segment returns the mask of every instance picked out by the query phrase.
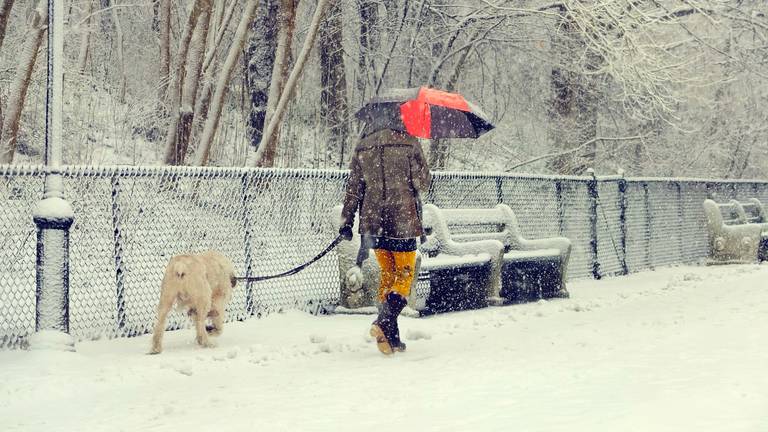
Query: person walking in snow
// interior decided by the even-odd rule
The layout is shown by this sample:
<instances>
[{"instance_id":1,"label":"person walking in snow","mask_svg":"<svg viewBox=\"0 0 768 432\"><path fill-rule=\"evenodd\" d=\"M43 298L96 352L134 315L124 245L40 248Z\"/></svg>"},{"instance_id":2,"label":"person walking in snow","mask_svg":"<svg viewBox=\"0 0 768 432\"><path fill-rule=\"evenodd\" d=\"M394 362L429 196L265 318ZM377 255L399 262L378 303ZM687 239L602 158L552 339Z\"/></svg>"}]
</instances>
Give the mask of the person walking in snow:
<instances>
[{"instance_id":1,"label":"person walking in snow","mask_svg":"<svg viewBox=\"0 0 768 432\"><path fill-rule=\"evenodd\" d=\"M418 139L406 133L389 129L381 129L371 132L364 131L354 151L350 164L350 172L343 204L339 233L347 240L351 240L355 214L359 212L359 233L362 238L362 244L373 248L381 271L378 299L381 304L379 315L372 324L370 333L376 340L378 349L385 354L406 350L400 339L397 318L406 304L414 277L417 241L424 234L421 220L419 195L428 189L431 175Z\"/></svg>"}]
</instances>

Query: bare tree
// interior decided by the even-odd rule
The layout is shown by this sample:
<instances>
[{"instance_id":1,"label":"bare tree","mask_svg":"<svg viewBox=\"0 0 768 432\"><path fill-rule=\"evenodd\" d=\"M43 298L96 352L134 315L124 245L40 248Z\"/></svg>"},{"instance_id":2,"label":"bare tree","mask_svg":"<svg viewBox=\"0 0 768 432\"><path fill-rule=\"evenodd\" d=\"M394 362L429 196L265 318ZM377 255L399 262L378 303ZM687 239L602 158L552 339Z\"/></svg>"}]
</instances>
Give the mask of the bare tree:
<instances>
[{"instance_id":1,"label":"bare tree","mask_svg":"<svg viewBox=\"0 0 768 432\"><path fill-rule=\"evenodd\" d=\"M257 15L251 27L251 33L246 54L247 71L246 78L250 102L248 129L249 140L252 146L257 147L262 138L267 106L270 84L272 77L272 72L275 62L277 43L277 20L279 8L278 0L262 0L259 5Z\"/></svg>"},{"instance_id":2,"label":"bare tree","mask_svg":"<svg viewBox=\"0 0 768 432\"><path fill-rule=\"evenodd\" d=\"M40 46L44 38L47 28L48 10L46 1L40 0L37 5L26 35L24 44L19 54L18 67L7 98L7 104L0 134L0 164L10 164L13 160L17 142L17 137L21 115Z\"/></svg>"},{"instance_id":3,"label":"bare tree","mask_svg":"<svg viewBox=\"0 0 768 432\"><path fill-rule=\"evenodd\" d=\"M169 95L171 102L171 121L166 138L165 163L171 165L179 165L184 163L194 111L194 103L204 51L204 43L206 39L211 10L211 0L196 0L187 22L179 47L175 70L176 74L171 83L169 90ZM193 35L196 41L193 45Z\"/></svg>"},{"instance_id":4,"label":"bare tree","mask_svg":"<svg viewBox=\"0 0 768 432\"><path fill-rule=\"evenodd\" d=\"M443 170L447 168L450 147L447 139L432 139L430 142L430 166L435 170ZM468 45L460 51L461 53L453 68L453 72L449 75L443 88L451 92L456 91L462 70L469 56L471 45Z\"/></svg>"},{"instance_id":5,"label":"bare tree","mask_svg":"<svg viewBox=\"0 0 768 432\"><path fill-rule=\"evenodd\" d=\"M78 51L77 70L80 75L84 75L87 65L87 61L89 56L90 46L90 41L92 30L91 25L93 9L93 4L92 0L86 0L83 12L84 17L81 26L80 45Z\"/></svg>"},{"instance_id":6,"label":"bare tree","mask_svg":"<svg viewBox=\"0 0 768 432\"><path fill-rule=\"evenodd\" d=\"M118 59L118 101L121 103L125 103L127 81L126 72L123 28L117 12L117 8L113 6L110 8L111 12L111 16L114 25L116 40L115 38L117 61Z\"/></svg>"},{"instance_id":7,"label":"bare tree","mask_svg":"<svg viewBox=\"0 0 768 432\"><path fill-rule=\"evenodd\" d=\"M4 100L1 94L0 95L0 145L2 145L2 131L3 127L2 126L4 123L3 110ZM0 147L0 150L2 150L2 147Z\"/></svg>"},{"instance_id":8,"label":"bare tree","mask_svg":"<svg viewBox=\"0 0 768 432\"><path fill-rule=\"evenodd\" d=\"M365 100L368 87L374 82L377 73L375 61L380 42L379 29L378 2L371 0L357 0L360 19L359 42L358 70L356 83L358 92L362 100Z\"/></svg>"},{"instance_id":9,"label":"bare tree","mask_svg":"<svg viewBox=\"0 0 768 432\"><path fill-rule=\"evenodd\" d=\"M170 62L170 45L171 23L171 4L172 0L158 0L159 4L158 16L159 44L159 75L158 96L161 101L165 100L169 82Z\"/></svg>"},{"instance_id":10,"label":"bare tree","mask_svg":"<svg viewBox=\"0 0 768 432\"><path fill-rule=\"evenodd\" d=\"M548 164L550 169L561 174L580 175L588 168L594 166L595 150L595 142L591 141L597 135L597 87L594 82L594 73L599 67L600 57L588 46L571 13L563 6L558 9L560 16L556 29L553 44L553 58L555 62L551 75L552 102L549 113L551 124L550 128L552 145L560 151L570 150L590 140L592 144L580 152L567 154L550 160Z\"/></svg>"},{"instance_id":11,"label":"bare tree","mask_svg":"<svg viewBox=\"0 0 768 432\"><path fill-rule=\"evenodd\" d=\"M198 92L195 104L193 132L196 139L200 135L203 125L208 117L208 113L213 95L213 86L218 82L216 70L219 66L218 62L214 61L224 39L224 35L229 27L236 8L240 3L240 1L231 1L225 13L223 7L225 3L218 3L219 7L215 8L218 16L209 31L209 39L205 56L202 67L201 80L202 88Z\"/></svg>"},{"instance_id":12,"label":"bare tree","mask_svg":"<svg viewBox=\"0 0 768 432\"><path fill-rule=\"evenodd\" d=\"M112 26L111 17L112 17L111 13L100 13L101 21L101 32L104 34L109 34ZM100 9L103 11L109 11L113 5L112 0L99 0L100 4Z\"/></svg>"},{"instance_id":13,"label":"bare tree","mask_svg":"<svg viewBox=\"0 0 768 432\"><path fill-rule=\"evenodd\" d=\"M271 166L274 161L274 155L269 158L265 155L266 147L266 143L275 140L288 102L292 99L294 91L308 58L318 32L323 16L328 4L328 0L318 0L309 29L300 53L282 92L280 98L273 115L269 116L269 122L259 147L254 158L256 161L257 166Z\"/></svg>"},{"instance_id":14,"label":"bare tree","mask_svg":"<svg viewBox=\"0 0 768 432\"><path fill-rule=\"evenodd\" d=\"M321 28L319 34L320 71L321 90L320 107L321 116L329 133L329 138L324 157L324 163L326 167L330 166L339 168L343 166L347 140L349 132L346 70L344 62L342 36L342 12L339 2L332 2L327 11L324 24Z\"/></svg>"},{"instance_id":15,"label":"bare tree","mask_svg":"<svg viewBox=\"0 0 768 432\"><path fill-rule=\"evenodd\" d=\"M0 0L0 48L2 48L3 43L6 31L8 19L9 19L13 5L15 0Z\"/></svg>"},{"instance_id":16,"label":"bare tree","mask_svg":"<svg viewBox=\"0 0 768 432\"><path fill-rule=\"evenodd\" d=\"M191 42L184 78L181 97L181 106L177 139L178 159L183 163L192 139L192 126L195 119L195 107L200 105L198 97L198 90L202 76L202 68L211 19L212 10L208 9L201 14L195 33Z\"/></svg>"},{"instance_id":17,"label":"bare tree","mask_svg":"<svg viewBox=\"0 0 768 432\"><path fill-rule=\"evenodd\" d=\"M492 24L488 29L485 24L474 26L482 9L477 9L459 17L451 17L455 22L454 26L449 29L444 27L445 17L441 17L434 13L426 14L427 25L433 32L437 31L439 35L431 40L431 56L432 62L428 76L427 85L438 87L450 92L457 92L460 77L470 55L476 47L484 41L491 29L495 28L499 23ZM450 145L448 139L431 139L430 144L429 162L432 169L437 170L445 170L448 165ZM450 31L448 38L441 37L439 32ZM409 73L409 82L413 77L412 67Z\"/></svg>"},{"instance_id":18,"label":"bare tree","mask_svg":"<svg viewBox=\"0 0 768 432\"><path fill-rule=\"evenodd\" d=\"M213 31L209 31L209 38L212 38L208 42L209 49L205 52L205 59L203 65L203 73L208 75L217 52L221 46L226 32L229 27L237 7L241 2L233 0L226 9L226 13L224 10L225 3L216 3L217 7L215 9L218 15L218 19L211 23Z\"/></svg>"},{"instance_id":19,"label":"bare tree","mask_svg":"<svg viewBox=\"0 0 768 432\"><path fill-rule=\"evenodd\" d=\"M265 114L265 125L269 124L277 111L278 105L288 79L289 65L292 42L296 16L296 2L292 0L281 0L278 21L277 49L273 66ZM269 167L273 166L277 150L277 145L279 138L279 131L274 131L269 137L263 134L257 148L257 154L263 155L258 162L261 166Z\"/></svg>"},{"instance_id":20,"label":"bare tree","mask_svg":"<svg viewBox=\"0 0 768 432\"><path fill-rule=\"evenodd\" d=\"M198 156L196 162L197 165L207 165L215 134L217 130L227 88L244 46L248 31L249 26L253 20L258 4L258 0L249 0L246 4L232 44L230 48L222 70L219 74L214 94L212 98L211 110L208 116L200 139Z\"/></svg>"}]
</instances>

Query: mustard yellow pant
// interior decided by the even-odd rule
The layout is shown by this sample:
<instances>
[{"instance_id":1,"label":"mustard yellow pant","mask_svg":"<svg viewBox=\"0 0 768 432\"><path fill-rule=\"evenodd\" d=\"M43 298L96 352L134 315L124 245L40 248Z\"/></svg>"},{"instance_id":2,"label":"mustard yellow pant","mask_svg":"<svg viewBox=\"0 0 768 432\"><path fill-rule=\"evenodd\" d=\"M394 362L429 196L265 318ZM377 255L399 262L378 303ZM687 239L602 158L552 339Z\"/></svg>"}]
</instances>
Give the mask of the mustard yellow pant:
<instances>
[{"instance_id":1,"label":"mustard yellow pant","mask_svg":"<svg viewBox=\"0 0 768 432\"><path fill-rule=\"evenodd\" d=\"M407 298L409 296L412 282L414 277L416 255L416 251L402 252L396 252L383 249L374 249L375 254L381 270L381 280L378 292L379 301L384 302L387 295L391 292L395 292Z\"/></svg>"}]
</instances>

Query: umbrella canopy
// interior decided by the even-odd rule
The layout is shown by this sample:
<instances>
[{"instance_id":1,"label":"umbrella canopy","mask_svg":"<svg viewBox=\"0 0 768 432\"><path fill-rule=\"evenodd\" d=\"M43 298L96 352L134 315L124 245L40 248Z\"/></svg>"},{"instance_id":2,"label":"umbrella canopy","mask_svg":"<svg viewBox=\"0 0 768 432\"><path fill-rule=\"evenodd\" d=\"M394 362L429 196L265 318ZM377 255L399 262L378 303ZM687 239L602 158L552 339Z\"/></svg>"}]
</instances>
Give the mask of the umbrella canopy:
<instances>
[{"instance_id":1,"label":"umbrella canopy","mask_svg":"<svg viewBox=\"0 0 768 432\"><path fill-rule=\"evenodd\" d=\"M406 132L416 137L431 139L446 138L476 138L494 127L482 111L459 94L442 91L425 87L402 89L390 89L373 98L356 113L356 117L365 123L363 136L382 129L391 129Z\"/></svg>"}]
</instances>

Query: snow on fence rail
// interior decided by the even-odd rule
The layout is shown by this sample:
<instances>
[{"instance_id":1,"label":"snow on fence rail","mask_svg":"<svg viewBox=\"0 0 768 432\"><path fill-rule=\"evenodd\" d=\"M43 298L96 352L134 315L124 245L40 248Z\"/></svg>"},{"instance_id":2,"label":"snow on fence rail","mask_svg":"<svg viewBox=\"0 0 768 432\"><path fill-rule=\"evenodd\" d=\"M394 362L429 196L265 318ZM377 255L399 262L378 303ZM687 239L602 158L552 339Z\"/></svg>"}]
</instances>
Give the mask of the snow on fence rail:
<instances>
[{"instance_id":1,"label":"snow on fence rail","mask_svg":"<svg viewBox=\"0 0 768 432\"><path fill-rule=\"evenodd\" d=\"M66 195L76 214L70 233L70 332L77 338L128 336L146 333L153 324L163 269L170 255L216 248L231 257L240 275L270 275L302 263L326 246L337 233L327 216L333 206L341 202L346 176L345 171L309 170L167 167L71 167L57 170L64 178ZM707 239L702 202L707 197L721 201L754 197L768 202L768 182L677 179L639 179L456 173L436 173L426 200L444 208L491 207L503 201L514 209L525 238L564 236L572 239L573 249L568 271L569 278L598 277L637 271L661 265L694 262L707 255ZM35 327L35 228L31 213L41 194L46 167L0 166L0 347L18 346ZM334 253L329 255L296 276L238 286L229 310L229 319L243 319L285 307L316 308L339 301L338 276ZM179 314L169 317L171 327L182 327L187 321Z\"/></svg>"}]
</instances>

